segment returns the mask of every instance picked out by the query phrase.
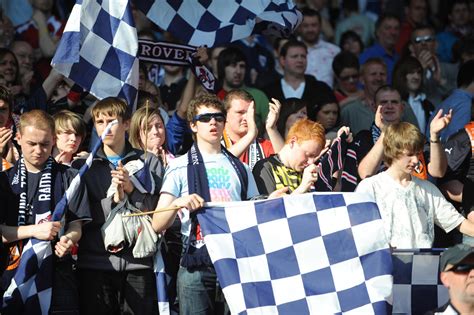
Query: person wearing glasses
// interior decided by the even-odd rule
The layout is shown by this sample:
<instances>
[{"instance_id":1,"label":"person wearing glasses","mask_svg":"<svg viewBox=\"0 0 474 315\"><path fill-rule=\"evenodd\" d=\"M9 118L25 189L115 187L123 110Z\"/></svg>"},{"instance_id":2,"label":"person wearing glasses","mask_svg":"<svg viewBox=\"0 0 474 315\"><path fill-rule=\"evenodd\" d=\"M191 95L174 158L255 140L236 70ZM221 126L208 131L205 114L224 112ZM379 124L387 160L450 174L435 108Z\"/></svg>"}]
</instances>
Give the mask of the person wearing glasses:
<instances>
[{"instance_id":1,"label":"person wearing glasses","mask_svg":"<svg viewBox=\"0 0 474 315\"><path fill-rule=\"evenodd\" d=\"M194 211L202 207L205 202L221 202L247 200L259 194L253 177L248 166L244 164L221 145L221 141L226 123L226 112L223 105L215 95L204 94L193 99L189 104L187 112L187 117L195 142L187 154L170 161L165 174L157 209L176 207L180 208L179 215L182 224L183 240L184 247L177 279L180 314L220 314L217 310L220 301L216 301L216 273L208 254L197 218ZM169 228L174 221L179 210L154 213L152 225L156 232L161 232Z\"/></svg>"},{"instance_id":2,"label":"person wearing glasses","mask_svg":"<svg viewBox=\"0 0 474 315\"><path fill-rule=\"evenodd\" d=\"M332 68L335 75L335 91L334 93L341 108L352 101L362 99L364 96L364 92L359 88L360 66L357 56L350 52L346 51L341 51L334 59L332 63Z\"/></svg>"},{"instance_id":3,"label":"person wearing glasses","mask_svg":"<svg viewBox=\"0 0 474 315\"><path fill-rule=\"evenodd\" d=\"M446 304L434 310L425 313L425 315L442 314L473 314L474 312L474 262L474 248L465 244L460 244L446 250L441 256L440 261L440 279L444 286L448 288L449 300Z\"/></svg>"},{"instance_id":4,"label":"person wearing glasses","mask_svg":"<svg viewBox=\"0 0 474 315\"><path fill-rule=\"evenodd\" d=\"M429 181L411 175L419 164L419 156L425 144L425 138L416 126L406 122L398 122L387 126L384 131L383 144L383 158L388 170L365 179L359 184L355 192L369 194L378 205L389 245L393 248L401 249L424 248L432 248L434 240L434 228L435 224L448 233L456 228L462 233L470 236L474 235L474 222L463 217L445 198L436 186Z\"/></svg>"},{"instance_id":5,"label":"person wearing glasses","mask_svg":"<svg viewBox=\"0 0 474 315\"><path fill-rule=\"evenodd\" d=\"M438 45L435 35L435 31L431 26L423 25L415 28L412 33L411 40L408 47L409 49L409 53L419 61L422 65L424 82L422 92L426 94L428 100L436 106L456 88L455 82L458 69L456 65L449 63L440 61L438 56L436 54L436 48Z\"/></svg>"}]
</instances>

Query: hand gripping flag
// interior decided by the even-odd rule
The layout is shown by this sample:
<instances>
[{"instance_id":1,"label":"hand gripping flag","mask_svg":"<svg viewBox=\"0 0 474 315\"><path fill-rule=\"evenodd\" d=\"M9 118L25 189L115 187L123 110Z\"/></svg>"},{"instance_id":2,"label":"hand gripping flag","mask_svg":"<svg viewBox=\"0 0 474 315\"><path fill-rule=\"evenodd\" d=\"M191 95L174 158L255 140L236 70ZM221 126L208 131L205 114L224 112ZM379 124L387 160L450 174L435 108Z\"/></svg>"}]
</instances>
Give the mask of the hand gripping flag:
<instances>
[{"instance_id":1,"label":"hand gripping flag","mask_svg":"<svg viewBox=\"0 0 474 315\"><path fill-rule=\"evenodd\" d=\"M321 194L315 193L254 202L239 202L224 204L211 204L198 213L198 219L201 225L207 247L227 302L233 314L382 314L386 314L390 309L392 289L392 264L390 252L377 206L369 196L353 193L343 194L329 193Z\"/></svg>"},{"instance_id":2,"label":"hand gripping flag","mask_svg":"<svg viewBox=\"0 0 474 315\"><path fill-rule=\"evenodd\" d=\"M20 259L20 263L14 276L8 288L4 294L2 308L8 309L18 314L37 314L48 315L50 307L52 294L53 264L53 250L50 241L45 241L34 238L30 238L24 248ZM101 145L103 140L110 130L113 125L119 123L115 119L107 126L96 145L77 175L73 179L61 199L55 207L52 217L52 221L60 221L64 216L68 202L77 191L81 182L81 178L88 169L92 163L92 159Z\"/></svg>"},{"instance_id":3,"label":"hand gripping flag","mask_svg":"<svg viewBox=\"0 0 474 315\"><path fill-rule=\"evenodd\" d=\"M211 47L216 45L229 43L246 37L255 33L279 37L288 37L302 20L302 16L291 0L193 0L186 1L180 0L142 0L136 2L136 6L151 20L160 27L170 32L185 43L196 46L205 45Z\"/></svg>"},{"instance_id":4,"label":"hand gripping flag","mask_svg":"<svg viewBox=\"0 0 474 315\"><path fill-rule=\"evenodd\" d=\"M129 0L77 0L69 18L51 65L60 73L69 78L84 89L100 99L111 96L116 96L126 99L129 105L135 103L138 87L138 57L137 59L138 40Z\"/></svg>"}]
</instances>

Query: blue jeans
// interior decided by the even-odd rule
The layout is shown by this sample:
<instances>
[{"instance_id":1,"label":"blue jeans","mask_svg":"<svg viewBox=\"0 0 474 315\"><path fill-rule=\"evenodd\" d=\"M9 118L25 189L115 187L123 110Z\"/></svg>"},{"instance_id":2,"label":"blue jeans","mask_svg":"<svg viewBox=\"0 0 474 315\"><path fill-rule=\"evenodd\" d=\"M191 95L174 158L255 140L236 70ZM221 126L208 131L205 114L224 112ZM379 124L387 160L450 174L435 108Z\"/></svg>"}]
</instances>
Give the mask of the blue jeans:
<instances>
[{"instance_id":1,"label":"blue jeans","mask_svg":"<svg viewBox=\"0 0 474 315\"><path fill-rule=\"evenodd\" d=\"M217 285L217 278L216 273L213 267L203 267L190 270L180 266L177 279L179 308L181 315L203 315L226 314L230 314L230 313L224 300L220 289L216 289ZM222 295L222 300L218 297Z\"/></svg>"}]
</instances>

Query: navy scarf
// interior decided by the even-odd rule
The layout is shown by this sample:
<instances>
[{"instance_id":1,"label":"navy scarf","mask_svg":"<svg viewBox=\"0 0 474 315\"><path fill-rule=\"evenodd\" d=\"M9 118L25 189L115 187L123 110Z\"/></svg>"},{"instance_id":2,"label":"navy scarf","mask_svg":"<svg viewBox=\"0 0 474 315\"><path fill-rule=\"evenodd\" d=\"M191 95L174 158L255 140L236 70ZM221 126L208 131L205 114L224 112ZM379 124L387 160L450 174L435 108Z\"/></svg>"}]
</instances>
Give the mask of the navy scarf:
<instances>
[{"instance_id":1,"label":"navy scarf","mask_svg":"<svg viewBox=\"0 0 474 315\"><path fill-rule=\"evenodd\" d=\"M202 156L195 142L188 152L187 178L188 182L188 190L189 194L195 193L202 197L207 202L211 201L209 186L205 165L203 161ZM181 261L181 266L188 268L195 268L203 266L212 266L212 263L205 245L199 248L195 247L191 245L197 240L198 225L199 225L196 214L195 212L190 214L191 224L191 229L187 246L186 251ZM234 156L222 146L221 148L222 152L229 160L236 172L239 178L241 186L241 200L247 200L247 195L248 179L247 172L244 166L238 158Z\"/></svg>"},{"instance_id":2,"label":"navy scarf","mask_svg":"<svg viewBox=\"0 0 474 315\"><path fill-rule=\"evenodd\" d=\"M34 225L42 221L50 220L55 203L61 199L63 191L63 186L62 177L55 164L54 159L49 157L41 174L39 182L37 187L28 187L27 172L24 162L24 158L22 156L8 172L10 186L13 193L19 197L17 220L17 225L20 226L28 224L27 215L31 206L32 211ZM28 238L9 244L10 255L7 268L2 277L2 288L6 289L15 273L23 250L24 245L28 242ZM37 189L32 200L28 200L28 190Z\"/></svg>"}]
</instances>

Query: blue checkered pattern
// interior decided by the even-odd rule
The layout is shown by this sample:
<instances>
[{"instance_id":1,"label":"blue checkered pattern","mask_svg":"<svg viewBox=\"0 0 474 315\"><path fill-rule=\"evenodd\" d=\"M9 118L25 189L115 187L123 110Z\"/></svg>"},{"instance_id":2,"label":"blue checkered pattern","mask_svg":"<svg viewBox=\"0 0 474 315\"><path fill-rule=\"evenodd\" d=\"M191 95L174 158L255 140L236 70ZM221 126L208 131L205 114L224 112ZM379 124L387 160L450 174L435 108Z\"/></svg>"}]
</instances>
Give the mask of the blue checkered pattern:
<instances>
[{"instance_id":1,"label":"blue checkered pattern","mask_svg":"<svg viewBox=\"0 0 474 315\"><path fill-rule=\"evenodd\" d=\"M292 196L265 201L228 203L223 207L212 203L198 215L208 250L232 314L306 314L310 313L337 314L356 312L362 314L386 313L390 306L390 298L392 290L391 257L377 206L368 196L357 194L315 194Z\"/></svg>"},{"instance_id":2,"label":"blue checkered pattern","mask_svg":"<svg viewBox=\"0 0 474 315\"><path fill-rule=\"evenodd\" d=\"M211 46L232 42L246 37L254 33L286 37L293 32L302 19L302 15L296 8L292 0L201 0L197 1L169 0L136 0L136 5L149 19L162 28L170 32L185 43L196 46L205 45Z\"/></svg>"},{"instance_id":3,"label":"blue checkered pattern","mask_svg":"<svg viewBox=\"0 0 474 315\"><path fill-rule=\"evenodd\" d=\"M126 99L129 104L134 104L136 99L138 84L138 60L137 56L138 42L137 35L130 5L128 0L77 0L66 25L65 29L52 62L53 67L59 72L72 80L86 90L100 99L111 96L116 96Z\"/></svg>"},{"instance_id":4,"label":"blue checkered pattern","mask_svg":"<svg viewBox=\"0 0 474 315\"><path fill-rule=\"evenodd\" d=\"M17 314L38 314L47 315L49 312L51 300L53 272L53 256L51 242L30 238L24 248L20 259L20 263L10 284L3 297L3 307ZM62 219L67 208L68 201L77 192L83 175L90 167L94 156L101 146L103 140L110 130L112 126L119 122L115 120L108 124L101 136L100 141L97 141L91 153L77 175L73 179L60 201L55 207L52 217L52 221L58 221Z\"/></svg>"},{"instance_id":5,"label":"blue checkered pattern","mask_svg":"<svg viewBox=\"0 0 474 315\"><path fill-rule=\"evenodd\" d=\"M392 254L394 283L393 292L393 314L422 314L445 304L449 298L447 288L443 286L439 279L439 258L442 251L438 250L427 250L423 251L417 250L412 251L396 251Z\"/></svg>"}]
</instances>

